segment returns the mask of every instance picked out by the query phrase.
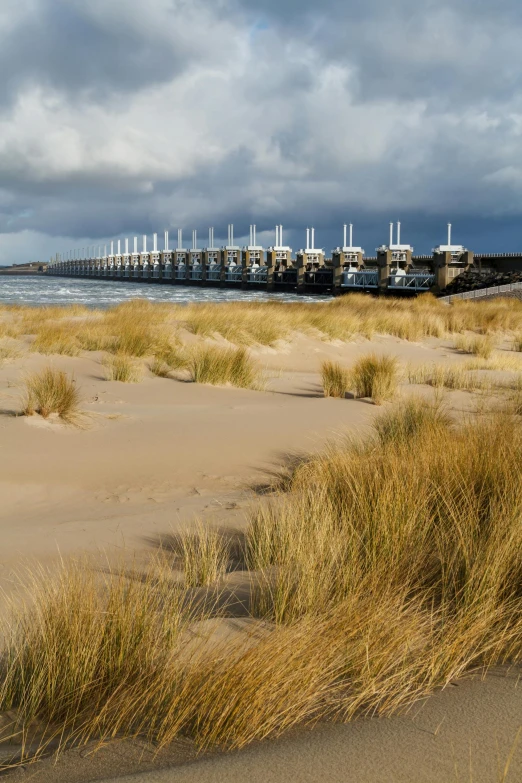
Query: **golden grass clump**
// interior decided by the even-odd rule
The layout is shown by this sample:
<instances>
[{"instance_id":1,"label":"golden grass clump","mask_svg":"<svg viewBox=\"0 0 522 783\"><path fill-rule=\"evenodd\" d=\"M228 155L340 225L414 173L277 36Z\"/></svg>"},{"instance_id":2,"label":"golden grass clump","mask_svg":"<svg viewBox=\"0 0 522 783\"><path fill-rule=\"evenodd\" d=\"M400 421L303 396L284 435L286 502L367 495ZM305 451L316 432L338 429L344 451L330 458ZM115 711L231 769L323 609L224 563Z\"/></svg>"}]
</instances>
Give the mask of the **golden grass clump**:
<instances>
[{"instance_id":1,"label":"golden grass clump","mask_svg":"<svg viewBox=\"0 0 522 783\"><path fill-rule=\"evenodd\" d=\"M45 355L56 354L71 356L78 356L80 352L80 345L74 333L65 324L43 323L35 339L31 345L31 351L40 353Z\"/></svg>"},{"instance_id":2,"label":"golden grass clump","mask_svg":"<svg viewBox=\"0 0 522 783\"><path fill-rule=\"evenodd\" d=\"M197 587L210 585L218 581L225 575L230 558L229 546L225 538L219 532L200 522L195 524L194 528L180 536L179 543L179 552L183 565L186 587Z\"/></svg>"},{"instance_id":3,"label":"golden grass clump","mask_svg":"<svg viewBox=\"0 0 522 783\"><path fill-rule=\"evenodd\" d=\"M187 351L178 340L163 336L157 340L154 346L154 362L157 362L158 367L167 367L169 371L186 368L188 360Z\"/></svg>"},{"instance_id":4,"label":"golden grass clump","mask_svg":"<svg viewBox=\"0 0 522 783\"><path fill-rule=\"evenodd\" d=\"M447 676L454 666L465 668L472 661L485 662L496 656L522 655L522 597L518 589L522 572L522 533L517 514L522 500L522 484L511 469L522 450L522 433L511 417L499 412L490 419L455 428L438 412L420 414L420 407L408 403L376 424L378 441L340 446L301 465L294 472L286 498L255 510L247 536L248 564L258 575L254 605L256 613L277 623L292 623L311 615L320 616L346 601L355 601L352 617L368 600L377 606L382 600L397 599L396 618L409 616L429 633L424 641L415 634L414 655L405 668L418 666L432 682ZM497 630L490 636L489 621ZM417 685L412 669L412 688Z\"/></svg>"},{"instance_id":5,"label":"golden grass clump","mask_svg":"<svg viewBox=\"0 0 522 783\"><path fill-rule=\"evenodd\" d=\"M3 339L0 343L0 361L14 359L18 358L22 355L20 349L17 344Z\"/></svg>"},{"instance_id":6,"label":"golden grass clump","mask_svg":"<svg viewBox=\"0 0 522 783\"><path fill-rule=\"evenodd\" d=\"M381 444L406 442L418 437L434 438L440 431L443 435L452 425L452 419L448 412L439 400L431 402L416 396L403 401L399 409L391 408L378 416L374 422L373 426Z\"/></svg>"},{"instance_id":7,"label":"golden grass clump","mask_svg":"<svg viewBox=\"0 0 522 783\"><path fill-rule=\"evenodd\" d=\"M445 388L451 390L471 391L486 390L493 388L493 381L487 377L482 377L471 371L471 369L477 369L475 362L472 367L467 364L453 366L438 364L428 364L417 366L408 366L408 379L410 384L425 384L440 389ZM483 366L481 360L480 370ZM502 384L495 384L501 387Z\"/></svg>"},{"instance_id":8,"label":"golden grass clump","mask_svg":"<svg viewBox=\"0 0 522 783\"><path fill-rule=\"evenodd\" d=\"M142 368L132 357L124 354L108 355L103 359L102 364L104 365L106 373L106 380L111 381L117 381L125 383L136 383L140 381L142 377Z\"/></svg>"},{"instance_id":9,"label":"golden grass clump","mask_svg":"<svg viewBox=\"0 0 522 783\"><path fill-rule=\"evenodd\" d=\"M176 680L168 661L179 647L181 634L189 623L205 615L200 606L197 610L173 581L171 572L164 558L158 557L138 572L122 564L108 570L92 569L87 562L68 564L53 572L38 566L24 579L31 598L24 608L12 607L12 622L6 628L7 663L0 682L0 710L5 711L15 706L18 713L10 732L16 737L24 725L45 716L47 734L53 736L57 726L65 727L78 737L96 734L95 723L102 733L119 723L131 731L132 719L129 713L139 707L130 705L139 691L143 699L155 687L154 674L155 669L166 671Z\"/></svg>"},{"instance_id":10,"label":"golden grass clump","mask_svg":"<svg viewBox=\"0 0 522 783\"><path fill-rule=\"evenodd\" d=\"M264 345L272 345L278 340L287 336L291 329L290 312L285 312L284 305L270 306L274 303L251 303L234 302L216 305L212 304L192 304L179 313L186 327L194 334L204 337L210 337L218 333L232 343L250 345L257 343Z\"/></svg>"},{"instance_id":11,"label":"golden grass clump","mask_svg":"<svg viewBox=\"0 0 522 783\"><path fill-rule=\"evenodd\" d=\"M89 323L85 323L80 327L76 327L76 338L81 349L88 351L109 351L114 348L115 338L108 333L107 327L104 321L100 320Z\"/></svg>"},{"instance_id":12,"label":"golden grass clump","mask_svg":"<svg viewBox=\"0 0 522 783\"><path fill-rule=\"evenodd\" d=\"M350 370L350 382L355 392L356 397L362 398L366 397L370 398L378 405L394 396L397 390L399 379L398 361L395 357L385 356L378 356L374 354L369 354L359 358Z\"/></svg>"},{"instance_id":13,"label":"golden grass clump","mask_svg":"<svg viewBox=\"0 0 522 783\"><path fill-rule=\"evenodd\" d=\"M158 377L164 378L168 377L172 369L165 361L160 358L156 357L149 363L148 367L152 374Z\"/></svg>"},{"instance_id":14,"label":"golden grass clump","mask_svg":"<svg viewBox=\"0 0 522 783\"><path fill-rule=\"evenodd\" d=\"M69 378L65 372L48 367L27 377L25 381L26 391L23 410L24 415L31 416L36 413L47 419L52 414L57 414L60 418L69 423L73 422L78 418L79 412L80 393L73 379Z\"/></svg>"},{"instance_id":15,"label":"golden grass clump","mask_svg":"<svg viewBox=\"0 0 522 783\"><path fill-rule=\"evenodd\" d=\"M490 335L487 334L483 335L475 335L471 336L465 335L461 335L456 339L455 344L456 349L465 353L473 354L481 359L488 360L492 355L494 347L494 343Z\"/></svg>"},{"instance_id":16,"label":"golden grass clump","mask_svg":"<svg viewBox=\"0 0 522 783\"><path fill-rule=\"evenodd\" d=\"M325 397L329 397L344 398L349 384L349 371L338 362L326 361L322 365L321 371L322 383Z\"/></svg>"},{"instance_id":17,"label":"golden grass clump","mask_svg":"<svg viewBox=\"0 0 522 783\"><path fill-rule=\"evenodd\" d=\"M260 372L245 348L232 349L209 345L194 348L189 356L187 364L191 380L196 383L219 385L229 384L235 387L256 389L260 387Z\"/></svg>"},{"instance_id":18,"label":"golden grass clump","mask_svg":"<svg viewBox=\"0 0 522 783\"><path fill-rule=\"evenodd\" d=\"M467 360L462 364L463 368L467 370L480 370L501 371L522 372L522 358L514 355L503 352L498 352L489 359L476 358Z\"/></svg>"}]
</instances>

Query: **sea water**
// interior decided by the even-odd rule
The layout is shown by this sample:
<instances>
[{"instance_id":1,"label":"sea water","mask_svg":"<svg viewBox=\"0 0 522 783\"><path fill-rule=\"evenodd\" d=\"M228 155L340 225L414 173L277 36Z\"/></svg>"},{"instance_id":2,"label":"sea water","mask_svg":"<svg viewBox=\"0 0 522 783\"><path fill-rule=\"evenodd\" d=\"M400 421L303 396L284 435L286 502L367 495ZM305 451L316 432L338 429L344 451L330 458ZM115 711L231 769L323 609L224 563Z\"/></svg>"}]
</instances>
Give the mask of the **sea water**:
<instances>
[{"instance_id":1,"label":"sea water","mask_svg":"<svg viewBox=\"0 0 522 783\"><path fill-rule=\"evenodd\" d=\"M250 290L206 288L165 284L119 282L106 280L21 275L19 276L0 276L0 304L12 304L34 306L79 304L94 308L106 308L132 299L141 298L156 302L171 302L176 304L241 301L266 301L297 302L326 300L332 298L324 295L305 296L294 293L273 292Z\"/></svg>"}]
</instances>

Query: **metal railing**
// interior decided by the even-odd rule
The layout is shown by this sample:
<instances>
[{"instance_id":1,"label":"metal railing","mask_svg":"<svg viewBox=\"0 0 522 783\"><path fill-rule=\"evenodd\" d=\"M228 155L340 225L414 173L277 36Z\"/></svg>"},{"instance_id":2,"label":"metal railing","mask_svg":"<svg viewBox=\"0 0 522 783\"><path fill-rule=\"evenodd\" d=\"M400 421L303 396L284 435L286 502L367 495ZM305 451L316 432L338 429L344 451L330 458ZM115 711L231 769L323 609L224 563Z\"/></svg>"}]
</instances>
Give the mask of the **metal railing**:
<instances>
[{"instance_id":1,"label":"metal railing","mask_svg":"<svg viewBox=\"0 0 522 783\"><path fill-rule=\"evenodd\" d=\"M505 293L516 290L522 290L522 282L514 282L516 283L507 284L468 291L438 298L439 300L448 303L457 300L464 300L482 298L489 296L497 295L501 293Z\"/></svg>"},{"instance_id":2,"label":"metal railing","mask_svg":"<svg viewBox=\"0 0 522 783\"><path fill-rule=\"evenodd\" d=\"M425 273L419 273L400 275L394 275L390 276L389 281L388 288L396 290L399 289L405 289L415 291L427 291L434 285L435 276L431 273L427 272Z\"/></svg>"},{"instance_id":3,"label":"metal railing","mask_svg":"<svg viewBox=\"0 0 522 783\"><path fill-rule=\"evenodd\" d=\"M239 266L230 267L226 268L225 279L228 282L242 282L243 278L243 271L242 267L238 265Z\"/></svg>"},{"instance_id":4,"label":"metal railing","mask_svg":"<svg viewBox=\"0 0 522 783\"><path fill-rule=\"evenodd\" d=\"M341 288L378 288L378 271L350 271L343 274Z\"/></svg>"},{"instance_id":5,"label":"metal railing","mask_svg":"<svg viewBox=\"0 0 522 783\"><path fill-rule=\"evenodd\" d=\"M262 284L267 284L267 274L268 270L267 267L261 266L257 268L248 268L248 282Z\"/></svg>"}]
</instances>

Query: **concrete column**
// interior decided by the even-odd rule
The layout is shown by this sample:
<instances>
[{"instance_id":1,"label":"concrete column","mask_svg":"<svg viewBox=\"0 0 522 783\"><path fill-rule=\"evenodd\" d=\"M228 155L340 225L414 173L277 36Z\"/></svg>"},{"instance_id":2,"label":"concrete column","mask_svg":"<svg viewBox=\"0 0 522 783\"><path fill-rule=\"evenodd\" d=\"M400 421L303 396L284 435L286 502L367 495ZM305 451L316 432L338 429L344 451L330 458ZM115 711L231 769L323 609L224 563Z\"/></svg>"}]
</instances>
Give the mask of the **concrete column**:
<instances>
[{"instance_id":1,"label":"concrete column","mask_svg":"<svg viewBox=\"0 0 522 783\"><path fill-rule=\"evenodd\" d=\"M344 258L344 253L336 251L333 251L332 255L333 277L333 286L332 291L335 296L341 293L341 288L343 268Z\"/></svg>"},{"instance_id":2,"label":"concrete column","mask_svg":"<svg viewBox=\"0 0 522 783\"><path fill-rule=\"evenodd\" d=\"M243 290L248 287L248 270L250 263L250 252L247 250L243 250L241 253L242 277L242 282L241 286Z\"/></svg>"},{"instance_id":3,"label":"concrete column","mask_svg":"<svg viewBox=\"0 0 522 783\"><path fill-rule=\"evenodd\" d=\"M274 291L274 279L275 265L276 253L272 250L268 250L266 255L267 275L267 291Z\"/></svg>"},{"instance_id":4,"label":"concrete column","mask_svg":"<svg viewBox=\"0 0 522 783\"><path fill-rule=\"evenodd\" d=\"M461 258L461 262L464 263L466 270L473 266L474 260L474 252L472 251L466 250L463 254Z\"/></svg>"},{"instance_id":5,"label":"concrete column","mask_svg":"<svg viewBox=\"0 0 522 783\"><path fill-rule=\"evenodd\" d=\"M220 287L225 287L226 283L226 278L225 280L226 272L226 267L227 255L226 250L222 249L220 252Z\"/></svg>"},{"instance_id":6,"label":"concrete column","mask_svg":"<svg viewBox=\"0 0 522 783\"><path fill-rule=\"evenodd\" d=\"M451 260L451 252L435 252L433 256L433 269L435 276L434 288L437 292L445 289L449 282L449 267Z\"/></svg>"},{"instance_id":7,"label":"concrete column","mask_svg":"<svg viewBox=\"0 0 522 783\"><path fill-rule=\"evenodd\" d=\"M378 279L378 289L379 293L385 293L387 292L392 263L392 252L389 250L378 250L377 253Z\"/></svg>"},{"instance_id":8,"label":"concrete column","mask_svg":"<svg viewBox=\"0 0 522 783\"><path fill-rule=\"evenodd\" d=\"M297 253L296 257L297 277L297 293L304 293L305 289L305 275L308 258L306 253Z\"/></svg>"}]
</instances>

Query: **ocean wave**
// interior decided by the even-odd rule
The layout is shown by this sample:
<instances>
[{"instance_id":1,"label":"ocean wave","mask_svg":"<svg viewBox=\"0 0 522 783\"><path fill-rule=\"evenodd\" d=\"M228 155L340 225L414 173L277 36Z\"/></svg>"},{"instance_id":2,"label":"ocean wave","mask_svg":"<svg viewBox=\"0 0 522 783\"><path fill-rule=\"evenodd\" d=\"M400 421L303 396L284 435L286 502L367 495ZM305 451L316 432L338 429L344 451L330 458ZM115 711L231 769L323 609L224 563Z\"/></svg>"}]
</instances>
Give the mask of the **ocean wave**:
<instances>
[{"instance_id":1,"label":"ocean wave","mask_svg":"<svg viewBox=\"0 0 522 783\"><path fill-rule=\"evenodd\" d=\"M91 308L106 308L132 299L143 298L155 302L170 302L178 304L186 304L194 302L267 301L297 302L327 300L328 296L306 296L289 293L258 291L242 291L235 289L200 288L180 286L158 285L82 279L75 280L52 277L2 277L0 279L0 304L26 305L31 306L80 304Z\"/></svg>"}]
</instances>

